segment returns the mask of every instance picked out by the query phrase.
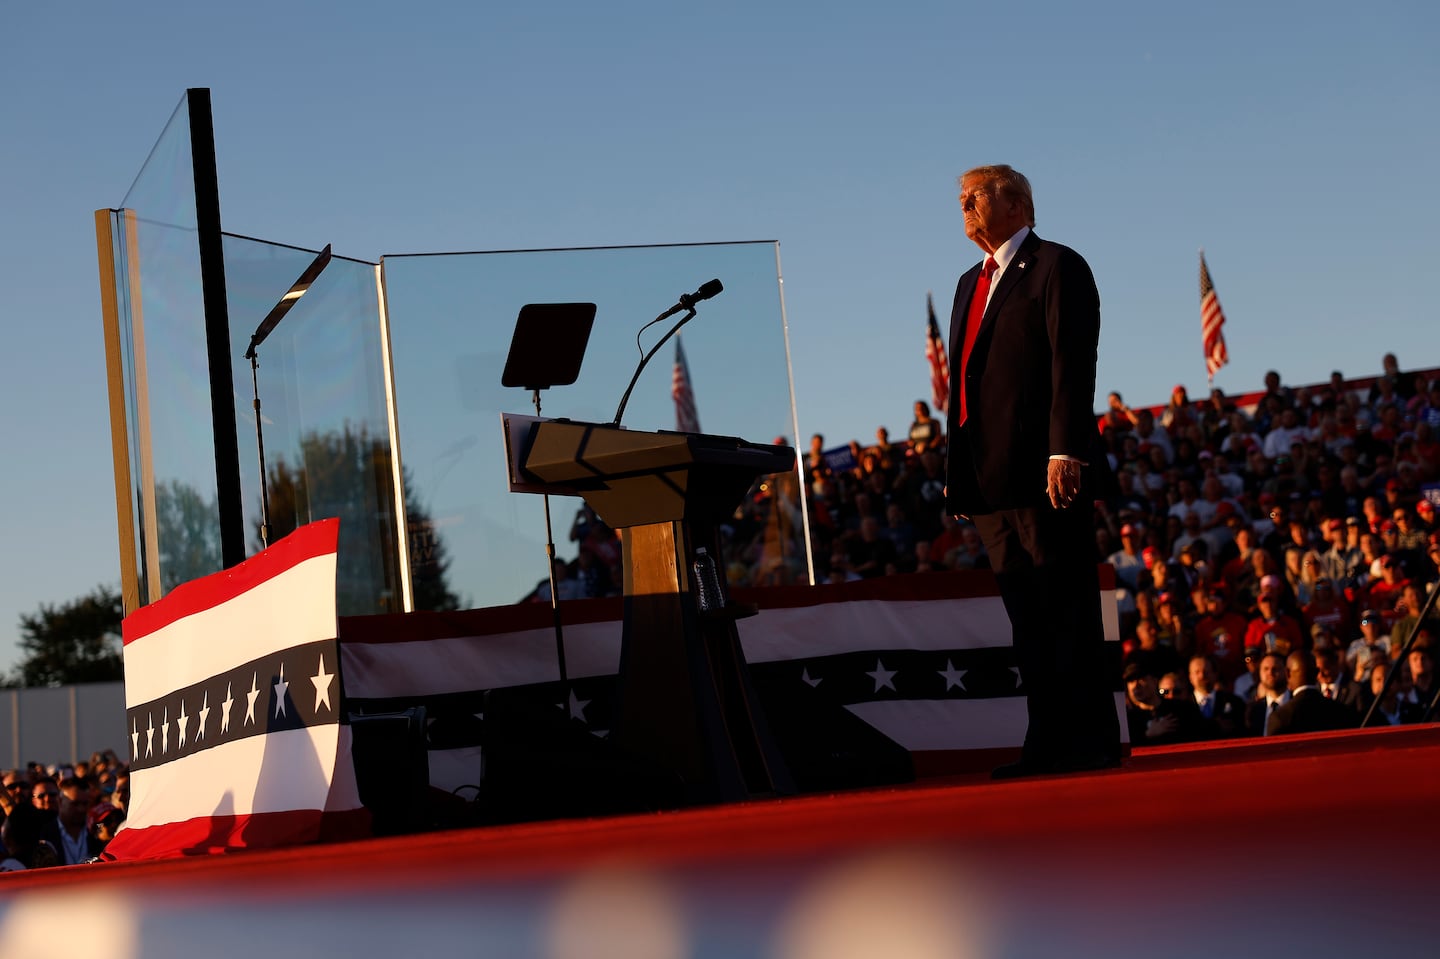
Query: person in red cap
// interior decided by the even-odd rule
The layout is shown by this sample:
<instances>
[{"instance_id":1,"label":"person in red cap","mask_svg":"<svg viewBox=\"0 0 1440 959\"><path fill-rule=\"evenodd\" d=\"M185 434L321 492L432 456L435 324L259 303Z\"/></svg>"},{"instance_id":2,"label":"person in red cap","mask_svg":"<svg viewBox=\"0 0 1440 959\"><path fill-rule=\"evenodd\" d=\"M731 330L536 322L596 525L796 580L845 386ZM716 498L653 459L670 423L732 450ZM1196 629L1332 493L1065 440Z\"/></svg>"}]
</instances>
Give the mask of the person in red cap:
<instances>
[{"instance_id":1,"label":"person in red cap","mask_svg":"<svg viewBox=\"0 0 1440 959\"><path fill-rule=\"evenodd\" d=\"M87 825L90 837L89 849L92 855L99 855L103 850L125 819L125 813L110 803L102 801L93 806L87 816Z\"/></svg>"},{"instance_id":2,"label":"person in red cap","mask_svg":"<svg viewBox=\"0 0 1440 959\"><path fill-rule=\"evenodd\" d=\"M1280 600L1277 589L1267 588L1261 590L1256 601L1256 615L1248 624L1245 633L1245 647L1260 647L1285 654L1293 650L1309 649L1310 636L1302 631L1298 621L1281 611Z\"/></svg>"},{"instance_id":3,"label":"person in red cap","mask_svg":"<svg viewBox=\"0 0 1440 959\"><path fill-rule=\"evenodd\" d=\"M1428 536L1440 530L1440 526L1437 526L1437 518L1435 506L1428 498L1422 498L1417 503L1415 508L1418 521L1416 525Z\"/></svg>"},{"instance_id":4,"label":"person in red cap","mask_svg":"<svg viewBox=\"0 0 1440 959\"><path fill-rule=\"evenodd\" d=\"M1399 599L1404 588L1410 581L1405 575L1401 562L1395 555L1387 554L1380 558L1381 577L1369 584L1366 604L1377 609L1388 610L1393 608Z\"/></svg>"}]
</instances>

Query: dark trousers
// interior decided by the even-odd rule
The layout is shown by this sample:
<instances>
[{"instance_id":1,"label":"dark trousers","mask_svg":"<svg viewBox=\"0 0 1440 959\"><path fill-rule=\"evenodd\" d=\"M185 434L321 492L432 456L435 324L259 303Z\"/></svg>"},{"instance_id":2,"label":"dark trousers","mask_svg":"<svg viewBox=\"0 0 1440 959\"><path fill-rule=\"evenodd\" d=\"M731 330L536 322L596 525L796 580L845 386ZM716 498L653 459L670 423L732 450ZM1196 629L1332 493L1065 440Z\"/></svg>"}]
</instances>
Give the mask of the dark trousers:
<instances>
[{"instance_id":1,"label":"dark trousers","mask_svg":"<svg viewBox=\"0 0 1440 959\"><path fill-rule=\"evenodd\" d=\"M1039 765L1119 757L1120 740L1111 663L1105 644L1090 508L1055 509L1044 507L1000 511L971 517L986 547L1012 627L1013 646L1027 699L1028 726L1022 758ZM1077 501L1089 504L1083 493Z\"/></svg>"}]
</instances>

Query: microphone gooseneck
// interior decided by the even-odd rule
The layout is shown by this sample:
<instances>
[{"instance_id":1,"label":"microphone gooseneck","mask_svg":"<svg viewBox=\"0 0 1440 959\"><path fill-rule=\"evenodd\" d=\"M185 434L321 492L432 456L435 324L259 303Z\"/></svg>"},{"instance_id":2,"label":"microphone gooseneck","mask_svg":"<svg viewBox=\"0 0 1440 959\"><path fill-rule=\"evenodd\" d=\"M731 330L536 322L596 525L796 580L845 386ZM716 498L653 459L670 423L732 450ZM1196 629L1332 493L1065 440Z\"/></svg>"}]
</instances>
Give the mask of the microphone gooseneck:
<instances>
[{"instance_id":1,"label":"microphone gooseneck","mask_svg":"<svg viewBox=\"0 0 1440 959\"><path fill-rule=\"evenodd\" d=\"M631 394L643 370L655 353L686 323L696 315L695 304L714 297L724 290L721 281L717 278L704 283L693 293L680 295L678 302L641 328L640 332L652 325L682 311L687 312L642 358L623 395L611 426L618 427Z\"/></svg>"}]
</instances>

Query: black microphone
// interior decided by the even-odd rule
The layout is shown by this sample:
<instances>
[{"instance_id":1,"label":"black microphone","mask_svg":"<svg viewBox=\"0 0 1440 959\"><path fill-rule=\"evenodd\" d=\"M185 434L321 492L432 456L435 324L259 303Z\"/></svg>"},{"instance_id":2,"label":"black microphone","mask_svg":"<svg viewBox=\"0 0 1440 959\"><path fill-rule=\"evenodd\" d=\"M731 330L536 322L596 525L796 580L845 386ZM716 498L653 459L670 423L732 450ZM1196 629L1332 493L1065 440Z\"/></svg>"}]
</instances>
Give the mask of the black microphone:
<instances>
[{"instance_id":1,"label":"black microphone","mask_svg":"<svg viewBox=\"0 0 1440 959\"><path fill-rule=\"evenodd\" d=\"M631 394L642 371L661 346L695 315L694 305L715 296L723 291L723 285L717 277L701 285L694 293L681 295L678 302L641 328L640 334L650 326L683 310L689 313L673 326L643 357L623 395L615 417L611 425L618 427ZM640 340L637 332L637 346Z\"/></svg>"},{"instance_id":2,"label":"black microphone","mask_svg":"<svg viewBox=\"0 0 1440 959\"><path fill-rule=\"evenodd\" d=\"M683 310L692 309L694 304L711 298L723 291L723 286L720 280L716 278L701 285L694 293L681 295L677 303L657 317L656 321L666 318Z\"/></svg>"}]
</instances>

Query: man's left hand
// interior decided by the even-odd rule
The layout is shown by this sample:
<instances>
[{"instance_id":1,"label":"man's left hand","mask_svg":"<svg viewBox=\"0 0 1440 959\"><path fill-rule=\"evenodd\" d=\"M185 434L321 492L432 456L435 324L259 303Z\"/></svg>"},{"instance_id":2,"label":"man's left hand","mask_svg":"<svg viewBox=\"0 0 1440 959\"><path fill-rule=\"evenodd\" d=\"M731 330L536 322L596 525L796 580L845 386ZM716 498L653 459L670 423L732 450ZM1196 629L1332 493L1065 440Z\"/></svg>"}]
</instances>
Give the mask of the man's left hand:
<instances>
[{"instance_id":1,"label":"man's left hand","mask_svg":"<svg viewBox=\"0 0 1440 959\"><path fill-rule=\"evenodd\" d=\"M1057 509L1064 509L1072 506L1080 490L1082 464L1078 461L1052 458L1048 461L1047 482L1047 492L1053 507Z\"/></svg>"}]
</instances>

